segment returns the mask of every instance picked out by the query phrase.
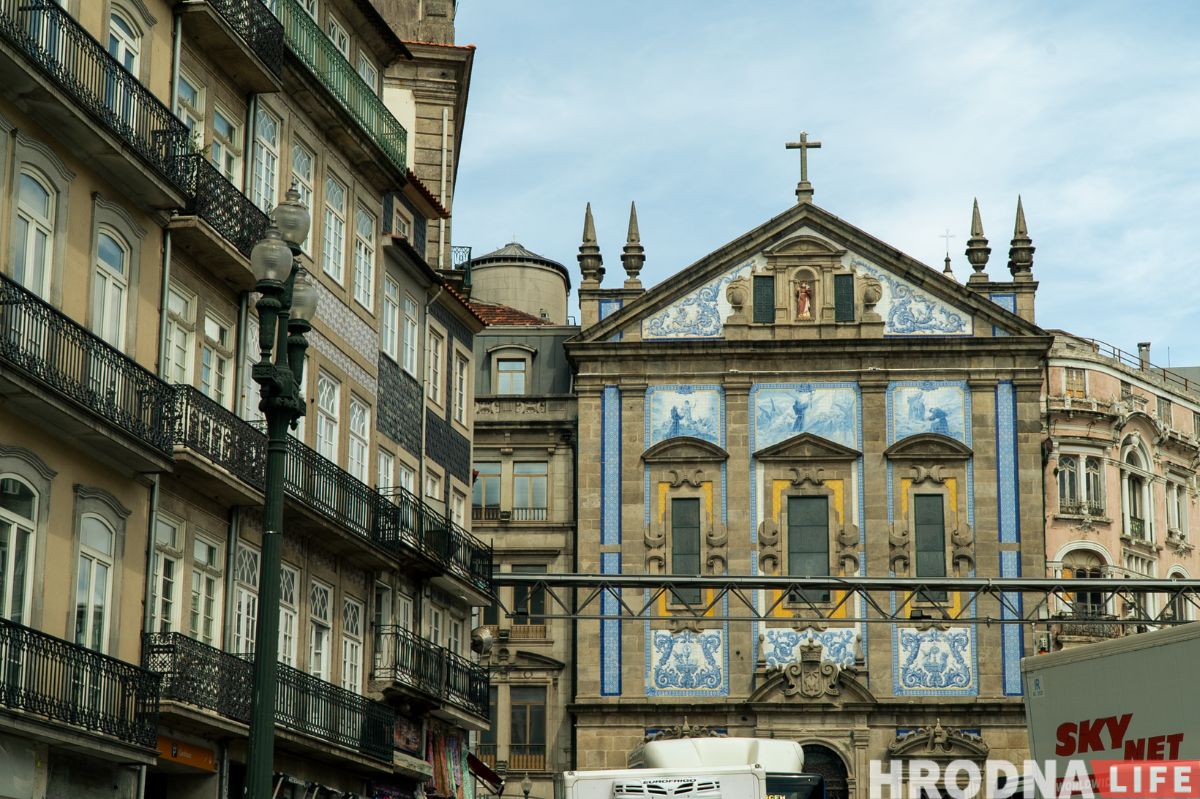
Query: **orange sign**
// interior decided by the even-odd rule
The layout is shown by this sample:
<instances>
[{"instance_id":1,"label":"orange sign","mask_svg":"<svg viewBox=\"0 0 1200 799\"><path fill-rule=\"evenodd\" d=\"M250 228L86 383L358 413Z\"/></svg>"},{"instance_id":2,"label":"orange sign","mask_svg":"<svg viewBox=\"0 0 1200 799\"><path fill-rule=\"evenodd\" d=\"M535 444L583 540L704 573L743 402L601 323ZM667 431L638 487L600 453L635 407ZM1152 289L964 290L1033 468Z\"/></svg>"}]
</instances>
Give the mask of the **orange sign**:
<instances>
[{"instance_id":1,"label":"orange sign","mask_svg":"<svg viewBox=\"0 0 1200 799\"><path fill-rule=\"evenodd\" d=\"M215 756L213 750L164 736L159 736L157 742L158 756L164 760L189 766L203 771L216 772Z\"/></svg>"}]
</instances>

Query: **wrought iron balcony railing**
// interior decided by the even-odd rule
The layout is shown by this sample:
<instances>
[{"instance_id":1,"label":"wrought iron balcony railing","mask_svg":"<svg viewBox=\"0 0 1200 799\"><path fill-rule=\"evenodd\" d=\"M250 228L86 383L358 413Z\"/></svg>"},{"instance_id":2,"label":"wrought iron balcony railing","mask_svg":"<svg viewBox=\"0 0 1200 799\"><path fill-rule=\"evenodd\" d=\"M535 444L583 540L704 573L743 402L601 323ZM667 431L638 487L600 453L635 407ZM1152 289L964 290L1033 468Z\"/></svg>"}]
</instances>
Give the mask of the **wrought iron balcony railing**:
<instances>
[{"instance_id":1,"label":"wrought iron balcony railing","mask_svg":"<svg viewBox=\"0 0 1200 799\"><path fill-rule=\"evenodd\" d=\"M1091 637L1096 638L1114 638L1124 634L1123 625L1117 624L1115 616L1105 613L1102 605L1085 604L1078 602L1079 609L1073 612L1059 614L1055 619L1059 635Z\"/></svg>"},{"instance_id":2,"label":"wrought iron balcony railing","mask_svg":"<svg viewBox=\"0 0 1200 799\"><path fill-rule=\"evenodd\" d=\"M384 762L392 762L394 709L280 663L277 667L278 693L276 711L276 724L307 736L338 745ZM178 633L152 633L143 635L143 663L146 668L163 676L162 699L181 702L214 711L228 718L247 724L250 720L253 683L253 665L248 656L229 654Z\"/></svg>"},{"instance_id":3,"label":"wrought iron balcony railing","mask_svg":"<svg viewBox=\"0 0 1200 799\"><path fill-rule=\"evenodd\" d=\"M0 275L0 359L99 416L106 421L160 452L170 453L172 445L172 423L174 392L169 385L8 277Z\"/></svg>"},{"instance_id":4,"label":"wrought iron balcony railing","mask_svg":"<svg viewBox=\"0 0 1200 799\"><path fill-rule=\"evenodd\" d=\"M304 11L296 0L272 0L272 7L282 23L288 49L308 67L343 108L357 123L370 140L375 143L400 173L406 172L407 132L386 107L373 89L369 87L311 17Z\"/></svg>"},{"instance_id":5,"label":"wrought iron balcony railing","mask_svg":"<svg viewBox=\"0 0 1200 799\"><path fill-rule=\"evenodd\" d=\"M1142 539L1146 539L1146 527L1144 519L1131 515L1129 518L1129 526L1128 535L1134 538Z\"/></svg>"},{"instance_id":6,"label":"wrought iron balcony railing","mask_svg":"<svg viewBox=\"0 0 1200 799\"><path fill-rule=\"evenodd\" d=\"M1105 510L1103 502L1094 500L1060 500L1060 512L1065 514L1080 515L1086 515L1094 517L1103 517Z\"/></svg>"},{"instance_id":7,"label":"wrought iron balcony railing","mask_svg":"<svg viewBox=\"0 0 1200 799\"><path fill-rule=\"evenodd\" d=\"M390 501L385 501L380 522L381 541L391 545L404 544L427 554L485 593L494 593L494 580L492 576L493 551L491 547L480 541L462 528L431 508L412 493L400 486L389 490Z\"/></svg>"},{"instance_id":8,"label":"wrought iron balcony railing","mask_svg":"<svg viewBox=\"0 0 1200 799\"><path fill-rule=\"evenodd\" d=\"M159 676L136 666L0 617L0 706L43 717L55 723L70 725L141 747L154 748L157 738Z\"/></svg>"},{"instance_id":9,"label":"wrought iron balcony railing","mask_svg":"<svg viewBox=\"0 0 1200 799\"><path fill-rule=\"evenodd\" d=\"M192 386L177 385L175 443L199 454L260 491L265 488L265 466L267 442L266 436L252 425L234 414Z\"/></svg>"},{"instance_id":10,"label":"wrought iron balcony railing","mask_svg":"<svg viewBox=\"0 0 1200 799\"><path fill-rule=\"evenodd\" d=\"M268 216L262 211L234 185L203 154L197 153L186 157L186 173L188 200L187 213L196 215L205 221L236 249L248 258L254 246L264 235L270 223Z\"/></svg>"},{"instance_id":11,"label":"wrought iron balcony railing","mask_svg":"<svg viewBox=\"0 0 1200 799\"><path fill-rule=\"evenodd\" d=\"M220 15L237 33L269 70L277 77L281 75L284 52L284 37L282 24L270 11L264 2L248 2L244 0L207 0Z\"/></svg>"},{"instance_id":12,"label":"wrought iron balcony railing","mask_svg":"<svg viewBox=\"0 0 1200 799\"><path fill-rule=\"evenodd\" d=\"M480 717L488 719L489 681L487 669L396 625L384 625L379 638L385 647L374 674L376 679L407 685L434 699L444 700Z\"/></svg>"},{"instance_id":13,"label":"wrought iron balcony railing","mask_svg":"<svg viewBox=\"0 0 1200 799\"><path fill-rule=\"evenodd\" d=\"M75 21L65 9L48 0L0 0L0 36L17 49L43 74L81 106L101 125L114 134L156 173L182 192L184 188L183 166L180 157L190 151L190 133L181 121L145 86L108 53L104 46Z\"/></svg>"}]
</instances>

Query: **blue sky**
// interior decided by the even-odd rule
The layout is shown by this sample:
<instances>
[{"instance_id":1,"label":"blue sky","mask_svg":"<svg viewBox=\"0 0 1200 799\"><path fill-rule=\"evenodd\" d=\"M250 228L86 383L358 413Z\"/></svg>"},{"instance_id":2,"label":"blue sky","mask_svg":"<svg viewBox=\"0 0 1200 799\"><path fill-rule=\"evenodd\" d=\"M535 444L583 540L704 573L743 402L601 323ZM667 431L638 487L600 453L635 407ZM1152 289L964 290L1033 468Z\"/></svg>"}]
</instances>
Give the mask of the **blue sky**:
<instances>
[{"instance_id":1,"label":"blue sky","mask_svg":"<svg viewBox=\"0 0 1200 799\"><path fill-rule=\"evenodd\" d=\"M1022 195L1035 254L1039 324L1100 339L1130 351L1149 339L1156 364L1171 365L1200 365L1200 48L1200 2L1111 3L879 2L769 2L765 0L459 0L457 42L477 46L455 205L455 242L484 253L513 239L568 266L578 284L576 257L585 202L592 202L610 286L625 279L619 260L630 200L636 200L647 261L641 281L653 285L793 204L799 157L782 147L803 129L824 143L808 163L817 204L931 266L942 268L944 230L950 228L953 265L960 281L971 272L963 254L973 198L978 197L992 252L991 277L1003 280L1018 193Z\"/></svg>"}]
</instances>

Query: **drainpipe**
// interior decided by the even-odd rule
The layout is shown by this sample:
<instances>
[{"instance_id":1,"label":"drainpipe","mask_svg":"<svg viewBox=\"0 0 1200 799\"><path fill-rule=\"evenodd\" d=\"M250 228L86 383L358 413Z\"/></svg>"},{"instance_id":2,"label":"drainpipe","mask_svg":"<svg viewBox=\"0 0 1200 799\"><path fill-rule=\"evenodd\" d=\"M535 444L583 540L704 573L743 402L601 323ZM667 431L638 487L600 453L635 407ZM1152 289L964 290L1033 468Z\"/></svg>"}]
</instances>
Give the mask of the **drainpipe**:
<instances>
[{"instance_id":1,"label":"drainpipe","mask_svg":"<svg viewBox=\"0 0 1200 799\"><path fill-rule=\"evenodd\" d=\"M419 483L416 487L418 497L424 497L426 470L425 460L426 448L427 412L425 405L428 394L429 364L425 361L428 357L428 343L430 332L429 320L430 316L430 308L444 290L444 286L439 283L436 291L426 302L424 312L424 339L425 343L422 363L423 369L421 405L422 410L420 422L420 446Z\"/></svg>"},{"instance_id":2,"label":"drainpipe","mask_svg":"<svg viewBox=\"0 0 1200 799\"><path fill-rule=\"evenodd\" d=\"M172 54L170 78L170 109L173 114L177 106L178 96L178 79L180 72L180 61L182 30L182 16L177 9L173 18L172 37Z\"/></svg>"},{"instance_id":3,"label":"drainpipe","mask_svg":"<svg viewBox=\"0 0 1200 799\"><path fill-rule=\"evenodd\" d=\"M148 768L144 765L137 767L137 780L136 795L137 799L144 799L145 794L147 769Z\"/></svg>"},{"instance_id":4,"label":"drainpipe","mask_svg":"<svg viewBox=\"0 0 1200 799\"><path fill-rule=\"evenodd\" d=\"M222 647L226 652L230 651L233 643L233 628L234 592L233 588L235 583L236 550L240 523L240 507L235 506L230 509L230 517L226 543L226 562L225 566L226 584L223 613L224 619L222 641Z\"/></svg>"},{"instance_id":5,"label":"drainpipe","mask_svg":"<svg viewBox=\"0 0 1200 799\"><path fill-rule=\"evenodd\" d=\"M448 148L448 108L443 107L442 112L441 137L441 168L439 198L444 208L449 206L446 200L448 160L447 156ZM447 247L445 239L446 231L446 221L444 217L439 220L439 235L438 268L447 268L446 259Z\"/></svg>"},{"instance_id":6,"label":"drainpipe","mask_svg":"<svg viewBox=\"0 0 1200 799\"><path fill-rule=\"evenodd\" d=\"M150 489L150 498L148 520L148 536L146 553L147 577L144 595L143 632L153 632L154 551L156 526L158 513L159 475L155 473Z\"/></svg>"},{"instance_id":7,"label":"drainpipe","mask_svg":"<svg viewBox=\"0 0 1200 799\"><path fill-rule=\"evenodd\" d=\"M254 137L256 133L256 127L258 98L258 94L250 94L247 103L247 111L248 117L245 132L243 148L243 164L241 180L241 191L249 198L249 186Z\"/></svg>"}]
</instances>

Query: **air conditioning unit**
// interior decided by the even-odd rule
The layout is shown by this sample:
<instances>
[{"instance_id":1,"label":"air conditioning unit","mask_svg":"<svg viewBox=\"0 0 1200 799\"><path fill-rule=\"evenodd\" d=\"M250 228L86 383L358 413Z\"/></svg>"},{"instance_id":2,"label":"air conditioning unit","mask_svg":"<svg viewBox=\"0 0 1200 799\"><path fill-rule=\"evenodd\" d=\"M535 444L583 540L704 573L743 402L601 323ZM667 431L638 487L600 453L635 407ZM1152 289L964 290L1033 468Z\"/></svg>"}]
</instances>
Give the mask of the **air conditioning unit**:
<instances>
[{"instance_id":1,"label":"air conditioning unit","mask_svg":"<svg viewBox=\"0 0 1200 799\"><path fill-rule=\"evenodd\" d=\"M501 510L499 513L499 521L511 521L512 516L512 512L509 510Z\"/></svg>"}]
</instances>

